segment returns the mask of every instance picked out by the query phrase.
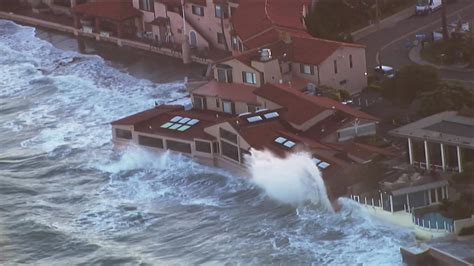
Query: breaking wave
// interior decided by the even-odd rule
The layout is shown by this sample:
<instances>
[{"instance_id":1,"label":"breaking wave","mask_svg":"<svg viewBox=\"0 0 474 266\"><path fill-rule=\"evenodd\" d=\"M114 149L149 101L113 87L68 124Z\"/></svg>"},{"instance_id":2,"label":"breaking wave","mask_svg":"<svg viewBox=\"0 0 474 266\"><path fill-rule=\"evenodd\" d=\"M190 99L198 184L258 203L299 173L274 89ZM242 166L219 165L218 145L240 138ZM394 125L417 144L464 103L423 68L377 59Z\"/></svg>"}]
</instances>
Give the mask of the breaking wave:
<instances>
[{"instance_id":1,"label":"breaking wave","mask_svg":"<svg viewBox=\"0 0 474 266\"><path fill-rule=\"evenodd\" d=\"M251 181L233 176L225 171L197 164L190 158L171 153L155 154L134 146L116 150L111 143L110 121L153 106L155 101L160 103L174 101L188 102L181 82L158 84L138 79L114 68L101 57L62 51L37 38L33 28L20 26L0 19L0 250L0 264L155 264L286 264L344 265L351 264L401 264L399 246L412 242L414 237L407 231L371 220L357 205L347 200L341 199L342 211L335 213L323 209L330 209L323 182L304 154L293 155L286 160L277 159L264 152L254 152L253 169L254 177Z\"/></svg>"}]
</instances>

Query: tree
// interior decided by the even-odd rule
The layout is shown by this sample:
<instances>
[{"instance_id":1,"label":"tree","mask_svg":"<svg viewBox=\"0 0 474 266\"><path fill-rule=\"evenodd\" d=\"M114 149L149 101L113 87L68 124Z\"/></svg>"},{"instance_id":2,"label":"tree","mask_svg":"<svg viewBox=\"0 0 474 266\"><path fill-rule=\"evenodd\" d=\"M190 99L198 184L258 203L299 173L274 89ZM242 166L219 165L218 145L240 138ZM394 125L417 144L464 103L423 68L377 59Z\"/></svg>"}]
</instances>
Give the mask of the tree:
<instances>
[{"instance_id":1,"label":"tree","mask_svg":"<svg viewBox=\"0 0 474 266\"><path fill-rule=\"evenodd\" d=\"M394 78L386 81L383 85L384 89L384 93L386 97L409 105L416 97L423 93L435 90L438 86L440 81L437 70L431 66L409 65L404 67L403 67L396 73Z\"/></svg>"},{"instance_id":2,"label":"tree","mask_svg":"<svg viewBox=\"0 0 474 266\"><path fill-rule=\"evenodd\" d=\"M460 110L465 107L471 108L474 107L474 94L467 90L459 84L449 84L444 82L439 84L436 90L421 94L420 97L421 104L418 113L423 116L428 116L437 113L450 110Z\"/></svg>"},{"instance_id":3,"label":"tree","mask_svg":"<svg viewBox=\"0 0 474 266\"><path fill-rule=\"evenodd\" d=\"M444 42L446 43L448 42L450 38L449 39L449 34L447 22L447 0L442 0L442 20L443 38Z\"/></svg>"}]
</instances>

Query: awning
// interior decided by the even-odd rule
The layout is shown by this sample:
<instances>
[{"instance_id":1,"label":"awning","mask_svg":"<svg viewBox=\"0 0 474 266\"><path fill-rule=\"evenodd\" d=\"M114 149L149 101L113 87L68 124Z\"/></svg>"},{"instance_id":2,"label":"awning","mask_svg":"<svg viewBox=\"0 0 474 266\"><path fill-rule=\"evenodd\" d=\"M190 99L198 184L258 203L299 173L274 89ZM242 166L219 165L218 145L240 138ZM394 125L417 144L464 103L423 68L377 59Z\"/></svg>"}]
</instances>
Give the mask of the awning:
<instances>
[{"instance_id":1,"label":"awning","mask_svg":"<svg viewBox=\"0 0 474 266\"><path fill-rule=\"evenodd\" d=\"M90 16L103 18L121 22L127 20L131 18L143 16L142 15L141 11L133 7L130 3L122 2L92 2L75 6L72 10L75 13L81 14L85 14Z\"/></svg>"}]
</instances>

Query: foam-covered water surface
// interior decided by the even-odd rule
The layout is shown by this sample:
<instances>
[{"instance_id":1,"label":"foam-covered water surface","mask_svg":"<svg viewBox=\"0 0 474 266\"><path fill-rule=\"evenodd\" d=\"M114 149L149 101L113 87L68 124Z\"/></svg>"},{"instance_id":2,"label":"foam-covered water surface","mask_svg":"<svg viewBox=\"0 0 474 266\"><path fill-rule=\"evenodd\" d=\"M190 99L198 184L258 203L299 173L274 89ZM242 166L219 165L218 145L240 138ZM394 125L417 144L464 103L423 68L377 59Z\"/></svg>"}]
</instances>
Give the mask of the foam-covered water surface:
<instances>
[{"instance_id":1,"label":"foam-covered water surface","mask_svg":"<svg viewBox=\"0 0 474 266\"><path fill-rule=\"evenodd\" d=\"M322 187L318 175L300 179L293 176L299 171L269 171L265 177L265 164L255 167L259 178L253 182L232 175L223 170L197 164L187 157L169 153L157 155L134 146L116 150L111 142L110 122L160 103L173 102L188 103L182 82L158 84L136 78L115 68L98 56L62 51L35 37L35 29L0 20L0 264L19 264L23 263L45 265L80 264L239 264L272 264L355 265L402 264L398 246L413 242L413 236L407 231L371 220L358 206L341 198L342 211L336 213L328 210L323 188L315 197L303 197L293 201L295 191L309 184L317 189ZM279 200L279 193L291 179L300 180L293 191ZM268 183L277 172L280 185L275 188ZM263 162L271 164L273 159L266 158Z\"/></svg>"}]
</instances>

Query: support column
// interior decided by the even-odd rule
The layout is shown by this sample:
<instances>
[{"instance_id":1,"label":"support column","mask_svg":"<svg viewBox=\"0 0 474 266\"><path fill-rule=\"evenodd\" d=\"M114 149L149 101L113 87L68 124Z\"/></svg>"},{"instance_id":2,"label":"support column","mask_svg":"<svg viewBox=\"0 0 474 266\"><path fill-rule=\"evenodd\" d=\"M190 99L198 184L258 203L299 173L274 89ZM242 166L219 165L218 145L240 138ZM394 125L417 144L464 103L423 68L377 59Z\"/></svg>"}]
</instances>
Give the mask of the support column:
<instances>
[{"instance_id":1,"label":"support column","mask_svg":"<svg viewBox=\"0 0 474 266\"><path fill-rule=\"evenodd\" d=\"M440 146L441 153L442 167L443 171L446 171L446 162L445 153L444 144L441 143Z\"/></svg>"},{"instance_id":2,"label":"support column","mask_svg":"<svg viewBox=\"0 0 474 266\"><path fill-rule=\"evenodd\" d=\"M411 213L411 209L409 197L409 194L406 194L406 197L407 207L409 211L407 212Z\"/></svg>"},{"instance_id":3,"label":"support column","mask_svg":"<svg viewBox=\"0 0 474 266\"><path fill-rule=\"evenodd\" d=\"M121 22L118 22L117 25L117 34L118 38L122 38L123 34L123 30L122 26L123 27Z\"/></svg>"},{"instance_id":4,"label":"support column","mask_svg":"<svg viewBox=\"0 0 474 266\"><path fill-rule=\"evenodd\" d=\"M393 207L393 196L391 195L389 196L390 202L390 207L392 214L394 212Z\"/></svg>"},{"instance_id":5,"label":"support column","mask_svg":"<svg viewBox=\"0 0 474 266\"><path fill-rule=\"evenodd\" d=\"M74 13L73 16L74 26L76 29L80 29L81 28L80 19L78 14Z\"/></svg>"},{"instance_id":6,"label":"support column","mask_svg":"<svg viewBox=\"0 0 474 266\"><path fill-rule=\"evenodd\" d=\"M95 17L95 31L96 33L100 33L100 19L99 17Z\"/></svg>"},{"instance_id":7,"label":"support column","mask_svg":"<svg viewBox=\"0 0 474 266\"><path fill-rule=\"evenodd\" d=\"M70 0L70 5L71 3L70 7L73 8L77 5L76 0Z\"/></svg>"},{"instance_id":8,"label":"support column","mask_svg":"<svg viewBox=\"0 0 474 266\"><path fill-rule=\"evenodd\" d=\"M414 164L413 151L413 147L411 138L408 138L408 145L409 159L410 165L413 165Z\"/></svg>"},{"instance_id":9,"label":"support column","mask_svg":"<svg viewBox=\"0 0 474 266\"><path fill-rule=\"evenodd\" d=\"M461 153L461 149L458 145L457 147L457 155L458 163L459 173L463 172L462 171L462 162Z\"/></svg>"},{"instance_id":10,"label":"support column","mask_svg":"<svg viewBox=\"0 0 474 266\"><path fill-rule=\"evenodd\" d=\"M135 20L135 25L137 29L138 32L142 33L144 31L143 22L141 17L137 17L133 20Z\"/></svg>"},{"instance_id":11,"label":"support column","mask_svg":"<svg viewBox=\"0 0 474 266\"><path fill-rule=\"evenodd\" d=\"M424 143L425 155L426 165L426 169L429 170L430 170L430 166L429 153L428 143L425 139Z\"/></svg>"},{"instance_id":12,"label":"support column","mask_svg":"<svg viewBox=\"0 0 474 266\"><path fill-rule=\"evenodd\" d=\"M381 202L381 206L380 206L382 209L383 211L383 195L381 191L380 196Z\"/></svg>"}]
</instances>

